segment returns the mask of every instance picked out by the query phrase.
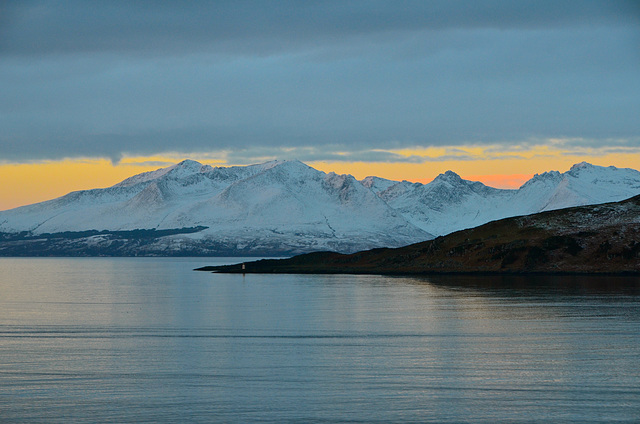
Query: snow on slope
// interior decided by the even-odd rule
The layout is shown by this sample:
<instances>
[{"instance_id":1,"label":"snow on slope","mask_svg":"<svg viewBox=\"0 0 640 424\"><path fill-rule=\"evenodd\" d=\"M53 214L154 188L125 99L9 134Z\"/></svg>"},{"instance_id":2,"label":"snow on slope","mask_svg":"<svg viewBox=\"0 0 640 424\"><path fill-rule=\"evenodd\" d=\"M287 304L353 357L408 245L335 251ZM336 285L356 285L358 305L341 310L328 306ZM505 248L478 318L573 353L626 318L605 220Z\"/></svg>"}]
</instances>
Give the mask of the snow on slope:
<instances>
[{"instance_id":1,"label":"snow on slope","mask_svg":"<svg viewBox=\"0 0 640 424\"><path fill-rule=\"evenodd\" d=\"M352 251L381 246L399 246L431 238L430 234L417 229L372 192L350 176L323 173L296 161L272 162L244 167L214 168L191 161L184 161L171 167L131 177L109 188L75 192L57 199L0 213L0 232L28 231L35 234L90 230L168 229L201 226L210 227L202 232L180 236L184 243L209 239L235 249L244 247L291 251L326 249Z\"/></svg>"},{"instance_id":2,"label":"snow on slope","mask_svg":"<svg viewBox=\"0 0 640 424\"><path fill-rule=\"evenodd\" d=\"M213 168L191 160L186 160L170 167L137 175L106 189L96 189L73 192L56 199L22 207L0 213L0 231L7 232L29 231L36 234L93 229L100 230L122 230L160 228L163 218L174 209L181 208L199 198L214 196L234 182L251 176L282 163L277 161L243 167Z\"/></svg>"},{"instance_id":3,"label":"snow on slope","mask_svg":"<svg viewBox=\"0 0 640 424\"><path fill-rule=\"evenodd\" d=\"M379 193L380 197L386 201L389 205L400 212L406 219L417 227L435 235L443 235L461 229L476 226L503 217L505 212L500 206L513 195L513 190L502 190L489 187L479 182L473 182L461 179L458 175L451 171L447 171L428 184L401 182L394 185Z\"/></svg>"},{"instance_id":4,"label":"snow on slope","mask_svg":"<svg viewBox=\"0 0 640 424\"><path fill-rule=\"evenodd\" d=\"M373 176L369 176L362 180L361 181L362 185L370 189L376 193L379 193L398 183L398 181L395 181Z\"/></svg>"},{"instance_id":5,"label":"snow on slope","mask_svg":"<svg viewBox=\"0 0 640 424\"><path fill-rule=\"evenodd\" d=\"M442 174L429 184L398 182L379 192L379 196L416 226L434 235L444 235L457 230L475 227L490 221L513 216L524 215L562 208L624 200L640 193L640 172L635 170L596 166L582 162L575 165L568 171L564 173L553 171L537 174L517 190L505 190L488 187L481 183L464 180L450 170Z\"/></svg>"},{"instance_id":6,"label":"snow on slope","mask_svg":"<svg viewBox=\"0 0 640 424\"><path fill-rule=\"evenodd\" d=\"M518 205L524 213L530 213L564 208L568 207L624 200L640 193L640 172L632 169L596 166L583 162L571 167L569 171L562 174L554 171L535 176L521 187L513 200L513 206Z\"/></svg>"},{"instance_id":7,"label":"snow on slope","mask_svg":"<svg viewBox=\"0 0 640 424\"><path fill-rule=\"evenodd\" d=\"M503 218L572 206L601 203L626 199L640 193L640 171L596 166L584 163L575 165L565 173L553 171L537 175L517 190L504 190L488 187L481 183L464 180L449 170L428 184L393 181L370 176L360 182L349 175L326 174L297 161L274 161L256 165L233 167L213 167L188 160L170 167L134 176L108 188L74 192L54 200L0 212L0 232L12 233L26 231L35 234L91 230L171 229L203 226L208 228L197 233L167 236L166 241L175 249L214 244L222 249L230 248L236 251L267 251L298 252L329 249L346 252L381 246L401 246Z\"/></svg>"},{"instance_id":8,"label":"snow on slope","mask_svg":"<svg viewBox=\"0 0 640 424\"><path fill-rule=\"evenodd\" d=\"M166 227L197 226L201 225L211 227L198 235L216 238L234 238L239 243L258 243L256 235L260 233L260 238L292 247L301 246L308 250L328 249L346 251L361 250L366 246L405 245L417 239L428 239L432 236L413 227L404 218L351 176L322 173L298 161L284 163L248 178L235 182L215 196L174 211L166 217L162 225Z\"/></svg>"}]
</instances>

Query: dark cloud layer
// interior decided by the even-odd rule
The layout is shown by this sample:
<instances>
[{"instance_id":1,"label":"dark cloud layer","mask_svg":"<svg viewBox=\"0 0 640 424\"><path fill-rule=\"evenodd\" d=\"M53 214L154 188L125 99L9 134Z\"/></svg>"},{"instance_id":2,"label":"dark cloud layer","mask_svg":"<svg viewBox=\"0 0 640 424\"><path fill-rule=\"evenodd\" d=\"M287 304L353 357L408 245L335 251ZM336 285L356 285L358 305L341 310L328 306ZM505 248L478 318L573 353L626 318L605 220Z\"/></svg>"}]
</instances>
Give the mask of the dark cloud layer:
<instances>
[{"instance_id":1,"label":"dark cloud layer","mask_svg":"<svg viewBox=\"0 0 640 424\"><path fill-rule=\"evenodd\" d=\"M517 143L548 138L569 138L595 144L634 142L640 134L640 28L640 8L637 1L452 1L285 2L250 1L188 2L130 1L91 2L7 1L0 8L0 160L15 161L84 156L120 157L124 154L150 154L164 152L256 151L260 149L313 148L313 159L359 158L394 160L391 156L370 150L416 146Z\"/></svg>"},{"instance_id":2,"label":"dark cloud layer","mask_svg":"<svg viewBox=\"0 0 640 424\"><path fill-rule=\"evenodd\" d=\"M500 30L561 28L565 26L632 25L640 23L636 1L553 0L517 1L494 0L488 1L456 0L422 1L276 1L246 1L238 0L206 2L144 1L110 1L98 2L76 1L54 2L49 1L37 2L19 0L6 2L2 9L4 30L0 48L3 53L24 54L95 52L155 52L161 54L171 51L218 50L236 52L243 50L261 52L269 43L274 50L285 50L297 44L317 44L357 36L369 37L396 31L403 32L430 30L495 28Z\"/></svg>"}]
</instances>

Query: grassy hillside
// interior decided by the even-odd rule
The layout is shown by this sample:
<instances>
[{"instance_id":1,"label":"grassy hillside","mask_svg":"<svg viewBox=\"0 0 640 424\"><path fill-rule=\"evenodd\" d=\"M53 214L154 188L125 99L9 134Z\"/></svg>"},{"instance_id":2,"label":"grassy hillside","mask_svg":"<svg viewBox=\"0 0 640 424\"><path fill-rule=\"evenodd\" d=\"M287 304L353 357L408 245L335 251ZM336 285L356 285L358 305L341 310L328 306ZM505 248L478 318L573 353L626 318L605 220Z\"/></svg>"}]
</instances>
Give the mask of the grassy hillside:
<instances>
[{"instance_id":1,"label":"grassy hillside","mask_svg":"<svg viewBox=\"0 0 640 424\"><path fill-rule=\"evenodd\" d=\"M495 221L475 228L456 232L436 239L395 249L377 249L346 255L328 252L313 253L282 260L265 260L236 265L203 268L199 270L236 273L334 273L387 274L472 273L640 273L640 195L624 201L592 206L576 207Z\"/></svg>"}]
</instances>

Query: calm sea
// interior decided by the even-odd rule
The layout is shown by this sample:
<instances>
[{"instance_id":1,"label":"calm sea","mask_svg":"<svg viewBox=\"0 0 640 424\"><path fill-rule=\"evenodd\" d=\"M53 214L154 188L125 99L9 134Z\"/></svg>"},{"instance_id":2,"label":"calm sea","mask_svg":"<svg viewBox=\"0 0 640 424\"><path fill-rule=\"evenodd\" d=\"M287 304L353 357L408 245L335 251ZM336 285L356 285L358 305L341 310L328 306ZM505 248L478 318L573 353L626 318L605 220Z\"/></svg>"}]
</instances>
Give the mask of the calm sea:
<instances>
[{"instance_id":1,"label":"calm sea","mask_svg":"<svg viewBox=\"0 0 640 424\"><path fill-rule=\"evenodd\" d=\"M490 277L396 278L376 276L222 275L190 271L194 268L238 259L94 258L0 258L0 423L166 423L257 422L272 423L535 422L638 422L640 418L640 281L636 278L504 278Z\"/></svg>"}]
</instances>

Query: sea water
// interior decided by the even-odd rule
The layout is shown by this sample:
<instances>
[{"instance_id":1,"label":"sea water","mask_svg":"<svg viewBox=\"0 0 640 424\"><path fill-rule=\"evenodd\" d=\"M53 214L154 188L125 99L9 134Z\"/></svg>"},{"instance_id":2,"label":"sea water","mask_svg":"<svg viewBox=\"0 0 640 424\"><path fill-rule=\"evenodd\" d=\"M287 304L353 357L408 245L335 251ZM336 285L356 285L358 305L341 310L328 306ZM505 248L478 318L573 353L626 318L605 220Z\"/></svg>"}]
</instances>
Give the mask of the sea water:
<instances>
[{"instance_id":1,"label":"sea water","mask_svg":"<svg viewBox=\"0 0 640 424\"><path fill-rule=\"evenodd\" d=\"M636 422L640 417L640 280L630 277L448 277L432 278L332 275L227 275L191 271L200 266L242 261L238 258L0 258L0 423L101 423L250 422L267 423L360 422L364 423L411 422Z\"/></svg>"}]
</instances>

